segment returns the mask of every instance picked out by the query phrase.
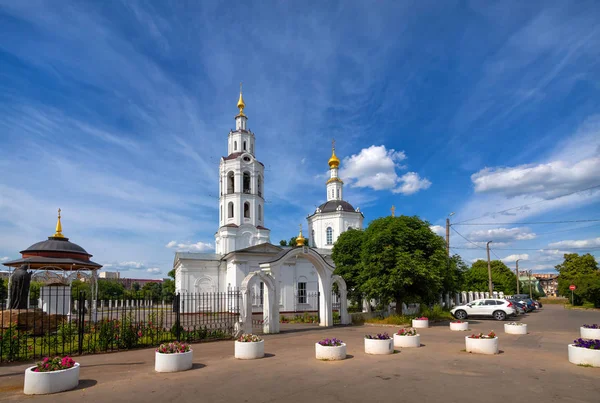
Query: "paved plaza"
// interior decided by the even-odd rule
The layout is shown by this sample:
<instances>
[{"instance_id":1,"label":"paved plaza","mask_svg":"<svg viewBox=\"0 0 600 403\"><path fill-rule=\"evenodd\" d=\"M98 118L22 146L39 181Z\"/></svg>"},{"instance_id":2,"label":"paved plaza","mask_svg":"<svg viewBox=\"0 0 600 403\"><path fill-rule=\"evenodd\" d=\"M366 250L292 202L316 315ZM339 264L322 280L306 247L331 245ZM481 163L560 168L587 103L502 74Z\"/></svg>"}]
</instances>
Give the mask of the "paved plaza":
<instances>
[{"instance_id":1,"label":"paved plaza","mask_svg":"<svg viewBox=\"0 0 600 403\"><path fill-rule=\"evenodd\" d=\"M296 325L281 334L265 336L267 358L242 362L233 358L233 341L194 344L194 367L191 371L169 374L154 373L154 351L150 349L77 357L82 366L79 389L59 394L33 397L22 394L24 368L32 364L19 364L0 367L0 401L54 401L127 402L153 402L169 401L192 402L416 402L600 402L600 369L577 366L569 363L567 357L567 344L577 337L581 323L600 323L600 311L567 310L558 306L545 306L543 310L519 318L529 326L530 334L521 336L503 334L503 323L490 320L470 321L472 332L488 332L493 329L499 335L501 354L494 356L473 355L463 351L465 333L450 331L446 323L420 330L422 349L406 349L389 356L370 356L363 353L363 336L368 333L392 332L399 327L362 326L340 327L326 329ZM349 359L338 362L321 362L314 359L314 342L326 337L338 337L347 343Z\"/></svg>"}]
</instances>

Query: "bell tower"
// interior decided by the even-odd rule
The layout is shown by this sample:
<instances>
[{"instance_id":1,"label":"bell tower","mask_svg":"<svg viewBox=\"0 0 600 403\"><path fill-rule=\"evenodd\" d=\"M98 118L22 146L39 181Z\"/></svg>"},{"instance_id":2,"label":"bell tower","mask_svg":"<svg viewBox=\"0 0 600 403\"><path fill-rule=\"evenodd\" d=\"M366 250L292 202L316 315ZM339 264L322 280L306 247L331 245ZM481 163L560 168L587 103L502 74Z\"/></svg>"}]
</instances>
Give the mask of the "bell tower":
<instances>
[{"instance_id":1,"label":"bell tower","mask_svg":"<svg viewBox=\"0 0 600 403\"><path fill-rule=\"evenodd\" d=\"M237 107L240 111L235 117L235 130L230 131L228 135L228 155L220 160L219 172L220 176L219 188L219 229L215 235L216 253L223 254L270 241L270 230L264 227L264 165L255 158L255 135L247 127L248 118L244 112L246 106L243 97L241 85Z\"/></svg>"}]
</instances>

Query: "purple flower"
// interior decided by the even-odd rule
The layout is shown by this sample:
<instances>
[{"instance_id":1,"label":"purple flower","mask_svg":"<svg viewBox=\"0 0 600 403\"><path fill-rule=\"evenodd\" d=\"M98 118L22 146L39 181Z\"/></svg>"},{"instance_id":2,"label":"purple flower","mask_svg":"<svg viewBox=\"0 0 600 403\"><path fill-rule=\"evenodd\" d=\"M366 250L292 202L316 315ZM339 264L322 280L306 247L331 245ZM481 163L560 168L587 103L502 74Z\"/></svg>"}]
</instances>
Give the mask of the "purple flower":
<instances>
[{"instance_id":1,"label":"purple flower","mask_svg":"<svg viewBox=\"0 0 600 403\"><path fill-rule=\"evenodd\" d=\"M573 341L575 347L577 347L589 349L600 350L600 340L596 339L584 339L580 338Z\"/></svg>"},{"instance_id":2,"label":"purple flower","mask_svg":"<svg viewBox=\"0 0 600 403\"><path fill-rule=\"evenodd\" d=\"M584 328L593 329L600 329L600 325L599 324L595 324L587 325L589 324L584 324L583 326Z\"/></svg>"}]
</instances>

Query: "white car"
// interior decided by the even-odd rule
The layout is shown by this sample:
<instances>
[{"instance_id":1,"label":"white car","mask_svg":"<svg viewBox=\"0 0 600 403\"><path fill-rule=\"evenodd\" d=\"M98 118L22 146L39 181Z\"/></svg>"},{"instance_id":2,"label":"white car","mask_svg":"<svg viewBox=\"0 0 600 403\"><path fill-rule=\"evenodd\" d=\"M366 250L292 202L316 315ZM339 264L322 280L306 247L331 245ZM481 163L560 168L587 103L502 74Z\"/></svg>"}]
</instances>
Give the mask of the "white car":
<instances>
[{"instance_id":1,"label":"white car","mask_svg":"<svg viewBox=\"0 0 600 403\"><path fill-rule=\"evenodd\" d=\"M454 307L450 312L456 319L463 320L471 316L478 317L489 317L498 320L504 320L509 316L515 315L516 311L514 305L510 302L503 299L478 299L467 304Z\"/></svg>"}]
</instances>

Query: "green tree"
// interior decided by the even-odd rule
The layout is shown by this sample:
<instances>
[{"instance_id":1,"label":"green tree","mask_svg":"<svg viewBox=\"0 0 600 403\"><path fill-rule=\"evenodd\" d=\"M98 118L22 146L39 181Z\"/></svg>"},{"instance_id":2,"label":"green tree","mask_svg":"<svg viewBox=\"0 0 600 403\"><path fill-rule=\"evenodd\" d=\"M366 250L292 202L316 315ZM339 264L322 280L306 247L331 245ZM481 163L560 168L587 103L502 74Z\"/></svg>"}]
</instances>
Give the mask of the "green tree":
<instances>
[{"instance_id":1,"label":"green tree","mask_svg":"<svg viewBox=\"0 0 600 403\"><path fill-rule=\"evenodd\" d=\"M175 279L176 273L175 269L173 269L168 272L168 276L172 278L174 281Z\"/></svg>"},{"instance_id":2,"label":"green tree","mask_svg":"<svg viewBox=\"0 0 600 403\"><path fill-rule=\"evenodd\" d=\"M360 289L368 298L379 298L381 302L386 303L396 300L396 312L401 315L402 309L402 303L409 300L427 303L435 301L442 290L448 264L444 240L432 232L429 227L429 223L417 217L400 216L379 218L371 222L365 231L361 253L362 268L360 278Z\"/></svg>"},{"instance_id":3,"label":"green tree","mask_svg":"<svg viewBox=\"0 0 600 403\"><path fill-rule=\"evenodd\" d=\"M492 280L494 287L494 291L503 292L506 294L512 294L516 293L516 275L502 262L498 260L494 260L490 262L492 276ZM467 290L484 291L489 289L488 282L488 270L487 261L482 260L478 260L474 263L473 263L470 269L464 273L464 288Z\"/></svg>"},{"instance_id":4,"label":"green tree","mask_svg":"<svg viewBox=\"0 0 600 403\"><path fill-rule=\"evenodd\" d=\"M287 246L287 241L285 240L280 240L279 245L282 246Z\"/></svg>"},{"instance_id":5,"label":"green tree","mask_svg":"<svg viewBox=\"0 0 600 403\"><path fill-rule=\"evenodd\" d=\"M157 301L161 299L162 293L162 284L160 283L156 283L152 282L150 283L146 283L142 288L143 293L145 298L150 298L154 301Z\"/></svg>"},{"instance_id":6,"label":"green tree","mask_svg":"<svg viewBox=\"0 0 600 403\"><path fill-rule=\"evenodd\" d=\"M101 300L118 299L122 299L124 295L125 291L124 287L119 281L111 279L98 279L98 299Z\"/></svg>"},{"instance_id":7,"label":"green tree","mask_svg":"<svg viewBox=\"0 0 600 403\"><path fill-rule=\"evenodd\" d=\"M568 289L571 284L576 285L576 289L573 293L574 305L580 305L586 302L592 303L596 306L600 306L600 272L598 268L598 264L593 256L589 253L581 256L575 252L571 254L564 254L564 262L554 267L559 272L558 285L558 294L565 296L571 296L571 291Z\"/></svg>"},{"instance_id":8,"label":"green tree","mask_svg":"<svg viewBox=\"0 0 600 403\"><path fill-rule=\"evenodd\" d=\"M138 282L134 282L132 285L132 289L135 293L136 292L140 291L140 287L141 288L139 283Z\"/></svg>"},{"instance_id":9,"label":"green tree","mask_svg":"<svg viewBox=\"0 0 600 403\"><path fill-rule=\"evenodd\" d=\"M163 280L162 289L162 299L163 299L167 301L172 301L175 294L175 284L174 280L170 279L165 279Z\"/></svg>"},{"instance_id":10,"label":"green tree","mask_svg":"<svg viewBox=\"0 0 600 403\"><path fill-rule=\"evenodd\" d=\"M350 229L341 233L333 247L332 256L336 267L334 273L341 276L345 280L348 291L348 298L360 303L362 299L362 293L359 288L362 269L361 253L363 245L364 231L356 229Z\"/></svg>"},{"instance_id":11,"label":"green tree","mask_svg":"<svg viewBox=\"0 0 600 403\"><path fill-rule=\"evenodd\" d=\"M2 301L2 302L7 299L8 295L7 285L4 279L0 279L0 301Z\"/></svg>"},{"instance_id":12,"label":"green tree","mask_svg":"<svg viewBox=\"0 0 600 403\"><path fill-rule=\"evenodd\" d=\"M466 263L462 259L460 255L456 254L448 259L448 263L446 275L444 277L444 287L443 287L446 292L455 292L460 291L464 289L465 274L469 269Z\"/></svg>"}]
</instances>

